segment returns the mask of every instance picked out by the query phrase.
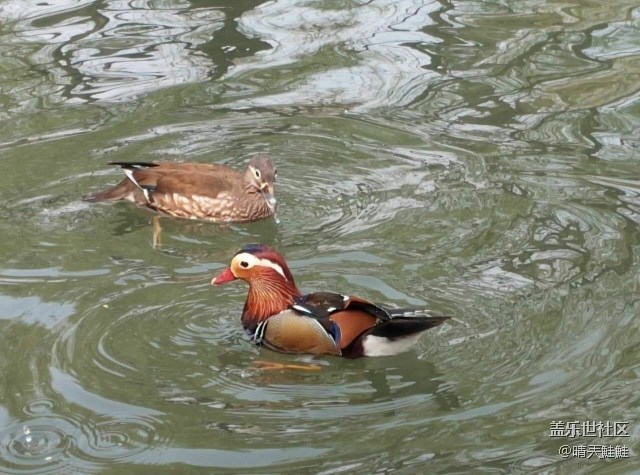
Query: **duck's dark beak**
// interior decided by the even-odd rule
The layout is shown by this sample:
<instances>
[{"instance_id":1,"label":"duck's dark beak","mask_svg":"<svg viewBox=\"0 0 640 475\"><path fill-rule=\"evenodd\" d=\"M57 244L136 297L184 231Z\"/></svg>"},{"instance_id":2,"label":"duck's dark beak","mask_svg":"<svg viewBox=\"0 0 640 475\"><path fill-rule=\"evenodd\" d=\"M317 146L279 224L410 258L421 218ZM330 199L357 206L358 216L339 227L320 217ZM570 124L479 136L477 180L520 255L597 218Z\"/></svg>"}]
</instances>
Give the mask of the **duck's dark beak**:
<instances>
[{"instance_id":1,"label":"duck's dark beak","mask_svg":"<svg viewBox=\"0 0 640 475\"><path fill-rule=\"evenodd\" d=\"M220 285L237 279L237 278L232 272L230 268L226 268L211 281L211 285Z\"/></svg>"}]
</instances>

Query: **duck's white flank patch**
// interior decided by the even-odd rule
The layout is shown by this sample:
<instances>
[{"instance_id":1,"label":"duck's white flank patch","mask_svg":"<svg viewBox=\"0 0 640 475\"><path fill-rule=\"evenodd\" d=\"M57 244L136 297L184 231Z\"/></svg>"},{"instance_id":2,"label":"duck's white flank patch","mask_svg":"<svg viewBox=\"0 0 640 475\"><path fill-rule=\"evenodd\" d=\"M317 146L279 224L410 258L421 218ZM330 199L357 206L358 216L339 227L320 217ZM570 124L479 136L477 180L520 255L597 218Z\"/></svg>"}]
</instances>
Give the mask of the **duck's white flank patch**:
<instances>
[{"instance_id":1,"label":"duck's white flank patch","mask_svg":"<svg viewBox=\"0 0 640 475\"><path fill-rule=\"evenodd\" d=\"M415 344L422 333L418 333L394 340L390 340L389 338L371 335L365 337L363 344L364 354L367 356L391 356L405 351Z\"/></svg>"},{"instance_id":2,"label":"duck's white flank patch","mask_svg":"<svg viewBox=\"0 0 640 475\"><path fill-rule=\"evenodd\" d=\"M181 204L186 207L187 207L191 206L189 197L186 196L178 193L173 193L172 197L173 197L174 202L177 204Z\"/></svg>"}]
</instances>

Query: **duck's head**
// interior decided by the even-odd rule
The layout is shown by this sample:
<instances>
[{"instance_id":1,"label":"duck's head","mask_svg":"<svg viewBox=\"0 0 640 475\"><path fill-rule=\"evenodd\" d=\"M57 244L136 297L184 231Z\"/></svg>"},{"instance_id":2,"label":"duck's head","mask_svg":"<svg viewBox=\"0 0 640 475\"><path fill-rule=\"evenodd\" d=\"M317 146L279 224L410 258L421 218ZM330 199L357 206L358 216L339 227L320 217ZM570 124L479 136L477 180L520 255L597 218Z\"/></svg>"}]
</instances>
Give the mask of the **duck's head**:
<instances>
[{"instance_id":1,"label":"duck's head","mask_svg":"<svg viewBox=\"0 0 640 475\"><path fill-rule=\"evenodd\" d=\"M277 175L277 171L273 162L269 156L265 154L257 154L251 158L244 176L244 186L248 191L256 193L261 193L271 211L275 211L277 203L275 196L275 183Z\"/></svg>"},{"instance_id":2,"label":"duck's head","mask_svg":"<svg viewBox=\"0 0 640 475\"><path fill-rule=\"evenodd\" d=\"M270 247L260 244L251 244L243 247L232 258L230 266L222 271L211 281L212 285L221 285L239 279L246 281L250 285L242 316L243 325L252 332L258 323L288 308L300 293L296 286L292 275L282 255Z\"/></svg>"},{"instance_id":3,"label":"duck's head","mask_svg":"<svg viewBox=\"0 0 640 475\"><path fill-rule=\"evenodd\" d=\"M238 279L244 280L250 284L258 283L261 281L280 281L294 284L294 279L282 255L270 247L263 244L249 244L238 250L232 259L230 266L212 280L212 285L220 285Z\"/></svg>"}]
</instances>

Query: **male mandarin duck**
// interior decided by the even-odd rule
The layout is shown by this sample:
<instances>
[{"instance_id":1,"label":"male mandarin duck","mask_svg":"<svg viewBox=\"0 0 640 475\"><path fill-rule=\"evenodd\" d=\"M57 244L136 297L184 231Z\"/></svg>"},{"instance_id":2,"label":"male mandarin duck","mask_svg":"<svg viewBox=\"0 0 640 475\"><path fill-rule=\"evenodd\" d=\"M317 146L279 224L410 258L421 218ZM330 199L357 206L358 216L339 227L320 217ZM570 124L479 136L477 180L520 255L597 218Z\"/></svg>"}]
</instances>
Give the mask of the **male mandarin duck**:
<instances>
[{"instance_id":1,"label":"male mandarin duck","mask_svg":"<svg viewBox=\"0 0 640 475\"><path fill-rule=\"evenodd\" d=\"M181 218L199 219L217 222L249 222L274 215L276 207L274 188L277 172L271 159L266 154L259 154L251 158L244 175L225 165L216 164L159 162L113 162L109 164L120 166L124 171L126 178L116 185L106 190L89 195L83 200L93 202L127 200L163 215Z\"/></svg>"},{"instance_id":2,"label":"male mandarin duck","mask_svg":"<svg viewBox=\"0 0 640 475\"><path fill-rule=\"evenodd\" d=\"M385 356L400 353L415 343L423 331L439 325L451 317L430 315L425 308L412 307L391 309L357 297L325 292L319 292L302 295L296 286L294 279L282 255L266 245L256 244L246 246L235 254L229 267L212 280L212 285L222 284L238 279L246 281L250 286L241 319L243 326L254 343L283 353L302 353L336 355L352 358L367 356Z\"/></svg>"}]
</instances>

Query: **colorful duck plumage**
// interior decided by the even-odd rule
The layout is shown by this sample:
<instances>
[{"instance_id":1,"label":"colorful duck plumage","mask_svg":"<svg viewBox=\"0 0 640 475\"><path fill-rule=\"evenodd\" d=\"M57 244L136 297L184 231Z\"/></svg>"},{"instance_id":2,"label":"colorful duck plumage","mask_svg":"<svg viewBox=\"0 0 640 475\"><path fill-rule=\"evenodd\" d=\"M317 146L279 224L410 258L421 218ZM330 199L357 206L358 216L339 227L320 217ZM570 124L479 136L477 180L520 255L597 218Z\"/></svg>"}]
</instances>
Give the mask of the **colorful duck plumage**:
<instances>
[{"instance_id":1,"label":"colorful duck plumage","mask_svg":"<svg viewBox=\"0 0 640 475\"><path fill-rule=\"evenodd\" d=\"M212 280L212 284L219 285L238 279L245 280L249 285L249 290L241 318L242 324L255 343L280 352L337 355L350 358L391 355L404 351L417 341L422 332L441 324L450 317L432 315L425 308L413 307L391 309L357 297L325 292L320 292L304 295L298 290L293 277L283 257L276 250L264 245L249 245L238 251L233 258L230 266Z\"/></svg>"}]
</instances>

